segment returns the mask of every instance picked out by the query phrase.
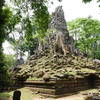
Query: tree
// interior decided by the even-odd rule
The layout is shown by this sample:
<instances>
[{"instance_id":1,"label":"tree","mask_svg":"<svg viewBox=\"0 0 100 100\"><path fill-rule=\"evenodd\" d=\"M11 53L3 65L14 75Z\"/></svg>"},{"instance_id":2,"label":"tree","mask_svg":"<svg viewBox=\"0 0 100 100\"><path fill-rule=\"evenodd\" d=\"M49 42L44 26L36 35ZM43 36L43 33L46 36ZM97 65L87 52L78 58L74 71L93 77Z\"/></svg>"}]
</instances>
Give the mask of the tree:
<instances>
[{"instance_id":1,"label":"tree","mask_svg":"<svg viewBox=\"0 0 100 100\"><path fill-rule=\"evenodd\" d=\"M88 3L94 0L83 0L84 3ZM95 0L99 3L100 1L100 0ZM100 5L99 6L100 8Z\"/></svg>"},{"instance_id":2,"label":"tree","mask_svg":"<svg viewBox=\"0 0 100 100\"><path fill-rule=\"evenodd\" d=\"M22 33L18 32L19 33L15 32L17 33L12 32L7 38L7 40L13 47L14 52L15 50L15 57L17 62L17 59L23 58L24 53L23 48L24 50L23 46L24 42L22 41L24 40L23 37L24 37ZM17 32L19 29L18 27ZM16 37L17 37L17 38L16 39Z\"/></svg>"},{"instance_id":3,"label":"tree","mask_svg":"<svg viewBox=\"0 0 100 100\"><path fill-rule=\"evenodd\" d=\"M45 3L46 3L46 0L39 0L37 1L33 1L32 4L32 8L34 9L33 14L34 12L34 17L33 18L36 28L36 34L37 32L42 39L44 37L46 32L47 32L49 21L49 14L48 9Z\"/></svg>"},{"instance_id":4,"label":"tree","mask_svg":"<svg viewBox=\"0 0 100 100\"><path fill-rule=\"evenodd\" d=\"M5 65L8 70L15 66L15 60L16 62L15 57L14 55L4 55L5 59L4 58Z\"/></svg>"},{"instance_id":5,"label":"tree","mask_svg":"<svg viewBox=\"0 0 100 100\"><path fill-rule=\"evenodd\" d=\"M12 1L16 7L18 9L16 10L15 8L15 11L19 13L20 24L19 24L22 28L24 36L24 43L21 47L23 48L23 51L28 51L30 54L31 55L35 52L32 52L36 49L39 43L38 41L39 41L45 37L47 29L48 29L49 18L49 14L47 4L46 6L47 1L45 0L32 1L26 0L16 0L18 1L14 0L16 1ZM32 12L31 14L29 13Z\"/></svg>"},{"instance_id":6,"label":"tree","mask_svg":"<svg viewBox=\"0 0 100 100\"><path fill-rule=\"evenodd\" d=\"M83 2L87 3L93 1L91 0L83 0ZM100 0L97 0L97 2L100 2Z\"/></svg>"},{"instance_id":7,"label":"tree","mask_svg":"<svg viewBox=\"0 0 100 100\"><path fill-rule=\"evenodd\" d=\"M48 1L49 3L49 0L36 0L32 1L26 0L15 0L13 1L15 5L17 8L17 13L18 11L20 21L23 25L24 26L25 42L22 46L23 49L25 50L29 50L31 55L32 54L33 54L34 49L37 48L38 43L37 39L33 39L35 38L33 37L38 38L39 42L40 41L46 36L46 32L48 28L49 20L49 14L47 4ZM84 0L82 1L87 2L91 1L93 0ZM30 12L32 12L31 16L30 13ZM59 0L57 1L61 1L63 0Z\"/></svg>"},{"instance_id":8,"label":"tree","mask_svg":"<svg viewBox=\"0 0 100 100\"><path fill-rule=\"evenodd\" d=\"M12 13L9 8L5 7L4 6L4 0L0 0L0 81L4 81L2 82L0 82L1 83L2 83L2 85L6 83L8 78L7 74L8 76L7 72L4 61L3 49L2 44L6 38L8 34L8 29L9 31L8 27L9 21L12 15Z\"/></svg>"},{"instance_id":9,"label":"tree","mask_svg":"<svg viewBox=\"0 0 100 100\"><path fill-rule=\"evenodd\" d=\"M100 40L99 42L100 38L100 26L99 28L100 24L100 21L89 18L79 18L75 20L68 23L69 28L70 32L76 41L75 44L81 51L89 55L90 56L95 57L100 59L100 51L99 53L100 47Z\"/></svg>"},{"instance_id":10,"label":"tree","mask_svg":"<svg viewBox=\"0 0 100 100\"><path fill-rule=\"evenodd\" d=\"M24 44L23 48L25 48L22 50L27 51L29 52L29 56L30 55L34 54L34 50L36 50L38 46L38 39L36 33L36 27L32 21L32 19L28 19L30 18L28 16L25 20L24 18L24 25L25 33L24 40Z\"/></svg>"}]
</instances>

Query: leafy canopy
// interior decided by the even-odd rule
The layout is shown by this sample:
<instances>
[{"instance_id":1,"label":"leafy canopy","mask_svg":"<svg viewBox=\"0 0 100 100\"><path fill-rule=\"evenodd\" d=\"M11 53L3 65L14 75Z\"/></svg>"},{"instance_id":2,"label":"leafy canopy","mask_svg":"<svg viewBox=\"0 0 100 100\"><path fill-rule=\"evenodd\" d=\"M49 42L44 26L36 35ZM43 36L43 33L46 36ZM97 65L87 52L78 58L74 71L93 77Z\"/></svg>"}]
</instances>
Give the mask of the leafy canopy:
<instances>
[{"instance_id":1,"label":"leafy canopy","mask_svg":"<svg viewBox=\"0 0 100 100\"><path fill-rule=\"evenodd\" d=\"M100 21L94 19L88 18L79 18L75 20L68 23L68 27L73 36L76 41L76 44L75 45L82 51L89 54L90 56L95 57L100 59L100 50L99 52L100 48Z\"/></svg>"}]
</instances>

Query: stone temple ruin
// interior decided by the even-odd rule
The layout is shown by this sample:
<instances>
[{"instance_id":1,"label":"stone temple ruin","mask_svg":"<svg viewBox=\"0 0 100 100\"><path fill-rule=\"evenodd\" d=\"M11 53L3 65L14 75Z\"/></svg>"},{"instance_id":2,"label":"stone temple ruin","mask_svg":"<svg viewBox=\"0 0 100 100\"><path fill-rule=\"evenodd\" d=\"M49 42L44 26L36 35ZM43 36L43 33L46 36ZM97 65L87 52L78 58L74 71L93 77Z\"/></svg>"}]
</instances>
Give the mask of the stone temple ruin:
<instances>
[{"instance_id":1,"label":"stone temple ruin","mask_svg":"<svg viewBox=\"0 0 100 100\"><path fill-rule=\"evenodd\" d=\"M55 97L66 95L69 95L70 93L74 93L79 91L88 89L92 88L96 88L100 87L100 63L97 63L93 62L93 60L89 58L86 58L83 53L80 53L78 49L74 47L74 41L72 37L70 36L68 31L67 28L63 10L61 6L60 6L58 7L57 7L54 13L50 24L49 27L51 31L49 32L51 32L48 37L46 37L47 42L46 44L40 43L41 47L41 51L40 48L37 55L37 53L31 56L30 57L27 62L14 71L14 75L13 75L17 82L21 82L20 84L24 83L23 84L23 86L30 87L31 87L32 91L34 91L42 94L43 95Z\"/></svg>"}]
</instances>

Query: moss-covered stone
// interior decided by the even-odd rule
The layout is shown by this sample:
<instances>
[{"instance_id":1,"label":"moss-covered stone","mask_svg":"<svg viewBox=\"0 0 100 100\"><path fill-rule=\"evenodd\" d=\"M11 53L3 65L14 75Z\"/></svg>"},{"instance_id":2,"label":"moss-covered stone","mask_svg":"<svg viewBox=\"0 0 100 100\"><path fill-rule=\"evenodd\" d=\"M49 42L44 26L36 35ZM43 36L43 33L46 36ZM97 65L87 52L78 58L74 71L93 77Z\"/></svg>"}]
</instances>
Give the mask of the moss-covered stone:
<instances>
[{"instance_id":1,"label":"moss-covered stone","mask_svg":"<svg viewBox=\"0 0 100 100\"><path fill-rule=\"evenodd\" d=\"M27 75L27 79L31 77L31 79L35 79L36 80L40 79L44 80L57 79L55 80L60 79L67 79L71 77L74 78L82 77L87 76L91 74L96 74L98 70L99 73L99 70L95 69L98 67L99 69L100 65L96 65L95 67L95 63L91 60L93 59L89 59L81 56L76 56L72 55L62 56L58 54L57 57L52 56L54 55L48 54L48 56L43 56L35 60L28 60L28 62L20 67L20 71L19 69L15 74L16 78L22 77L26 77Z\"/></svg>"},{"instance_id":2,"label":"moss-covered stone","mask_svg":"<svg viewBox=\"0 0 100 100\"><path fill-rule=\"evenodd\" d=\"M23 77L31 79L40 79L45 80L56 79L54 80L60 79L77 78L87 76L91 74L96 74L97 70L99 73L100 64L97 64L92 61L92 59L87 58L83 56L82 57L83 53L76 49L74 45L74 41L72 37L68 35L70 34L69 33L67 29L66 22L64 18L64 15L63 10L61 6L59 6L54 13L52 18L51 25L50 24L51 28L52 31L50 35L46 37L47 43L43 45L43 46L44 49L39 51L40 50L35 51L38 53L36 53L29 58L26 64L22 65L21 69L14 72L16 73L14 74L16 78L23 78ZM40 42L41 46L42 46L42 45ZM74 52L77 51L76 53ZM46 52L47 51L49 52ZM76 55L78 56L75 56Z\"/></svg>"}]
</instances>

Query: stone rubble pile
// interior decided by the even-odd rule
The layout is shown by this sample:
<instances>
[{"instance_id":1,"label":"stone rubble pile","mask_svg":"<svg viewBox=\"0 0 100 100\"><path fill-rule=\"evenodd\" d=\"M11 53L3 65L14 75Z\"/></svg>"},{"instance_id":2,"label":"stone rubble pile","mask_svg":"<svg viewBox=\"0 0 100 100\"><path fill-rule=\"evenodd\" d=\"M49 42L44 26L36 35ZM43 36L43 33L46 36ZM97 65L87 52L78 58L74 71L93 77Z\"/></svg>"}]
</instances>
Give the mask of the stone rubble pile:
<instances>
[{"instance_id":1,"label":"stone rubble pile","mask_svg":"<svg viewBox=\"0 0 100 100\"><path fill-rule=\"evenodd\" d=\"M68 33L66 22L64 17L64 13L61 6L57 7L50 24L50 27L55 30L57 31L53 33L52 32L50 39L51 39L50 43L52 43L47 45L50 46L51 44L52 51L54 50L54 52L50 52L49 51L51 50L47 50L45 49L46 52L41 53L38 52L31 56L29 58L27 62L15 70L13 71L14 75L13 75L15 79L20 79L27 80L25 79L32 80L46 80L44 81L51 80L67 79L72 78L81 78L87 76L91 74L99 74L100 72L100 63L98 63L94 61L91 59L87 58L82 55L80 55L78 51L75 48L74 43L74 42L73 38L69 36L69 31ZM62 54L58 52L56 52L55 48L63 51L64 52L65 52L65 55ZM69 50L67 47L70 47L70 50L72 52L66 53L67 50ZM76 50L76 56L75 54L75 50ZM57 42L61 41L60 42L60 43Z\"/></svg>"},{"instance_id":2,"label":"stone rubble pile","mask_svg":"<svg viewBox=\"0 0 100 100\"><path fill-rule=\"evenodd\" d=\"M86 57L70 55L64 56L59 54L55 56L54 56L50 54L49 53L47 57L47 55L45 56L40 57L40 58L38 57L34 59L34 56L31 56L27 62L27 63L22 65L20 68L20 70L16 71L15 72L15 77L21 79L26 78L24 79L40 80L44 80L49 79L47 80L54 79L58 80L61 79L78 78L84 77L89 75L92 74L96 74L98 72L98 68L100 68L100 65L99 64L95 64L92 60L93 59L86 58Z\"/></svg>"}]
</instances>

